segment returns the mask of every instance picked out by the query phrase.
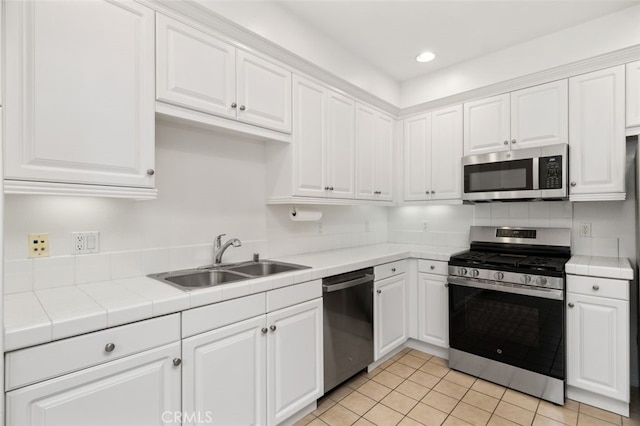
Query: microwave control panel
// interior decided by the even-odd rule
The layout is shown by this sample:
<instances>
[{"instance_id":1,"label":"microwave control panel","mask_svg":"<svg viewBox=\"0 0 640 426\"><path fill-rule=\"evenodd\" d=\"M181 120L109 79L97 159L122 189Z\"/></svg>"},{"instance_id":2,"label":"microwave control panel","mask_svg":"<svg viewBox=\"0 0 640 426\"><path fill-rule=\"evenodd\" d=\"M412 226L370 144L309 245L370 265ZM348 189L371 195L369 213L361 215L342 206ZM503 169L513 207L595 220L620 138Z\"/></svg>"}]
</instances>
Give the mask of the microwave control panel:
<instances>
[{"instance_id":1,"label":"microwave control panel","mask_svg":"<svg viewBox=\"0 0 640 426\"><path fill-rule=\"evenodd\" d=\"M562 189L563 185L562 155L556 155L558 156L540 157L539 160L539 189Z\"/></svg>"}]
</instances>

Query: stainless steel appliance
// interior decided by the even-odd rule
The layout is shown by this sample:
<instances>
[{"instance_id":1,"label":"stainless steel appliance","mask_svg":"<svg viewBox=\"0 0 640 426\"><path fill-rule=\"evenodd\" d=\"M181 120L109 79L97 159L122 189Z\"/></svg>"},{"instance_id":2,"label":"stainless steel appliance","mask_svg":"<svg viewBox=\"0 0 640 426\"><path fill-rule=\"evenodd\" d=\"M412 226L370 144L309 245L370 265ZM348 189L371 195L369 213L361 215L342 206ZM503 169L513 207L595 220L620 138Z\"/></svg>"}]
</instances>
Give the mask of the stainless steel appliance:
<instances>
[{"instance_id":1,"label":"stainless steel appliance","mask_svg":"<svg viewBox=\"0 0 640 426\"><path fill-rule=\"evenodd\" d=\"M449 367L558 404L564 404L565 390L565 307L565 264L570 257L571 230L563 228L543 228L477 227L473 226L470 233L471 246L469 251L451 257L449 264L449 336L450 342Z\"/></svg>"},{"instance_id":2,"label":"stainless steel appliance","mask_svg":"<svg viewBox=\"0 0 640 426\"><path fill-rule=\"evenodd\" d=\"M462 161L463 177L463 200L469 202L500 200L564 199L568 198L568 144L558 144L543 147L497 152L488 154L465 156Z\"/></svg>"},{"instance_id":3,"label":"stainless steel appliance","mask_svg":"<svg viewBox=\"0 0 640 426\"><path fill-rule=\"evenodd\" d=\"M374 361L373 334L373 283L374 279L373 268L368 268L323 279L323 311L324 341L324 389L326 393L344 381L365 368Z\"/></svg>"}]
</instances>

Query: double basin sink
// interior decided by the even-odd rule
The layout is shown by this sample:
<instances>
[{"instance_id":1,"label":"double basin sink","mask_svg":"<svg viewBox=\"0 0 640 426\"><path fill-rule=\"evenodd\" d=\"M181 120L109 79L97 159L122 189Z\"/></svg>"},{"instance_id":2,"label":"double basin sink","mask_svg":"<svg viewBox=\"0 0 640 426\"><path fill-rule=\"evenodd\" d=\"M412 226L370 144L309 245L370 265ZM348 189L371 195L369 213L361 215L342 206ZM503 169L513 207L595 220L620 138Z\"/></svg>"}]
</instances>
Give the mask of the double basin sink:
<instances>
[{"instance_id":1,"label":"double basin sink","mask_svg":"<svg viewBox=\"0 0 640 426\"><path fill-rule=\"evenodd\" d=\"M205 288L240 281L269 276L276 274L311 268L307 266L282 262L267 260L260 260L223 265L153 274L148 276L183 290L187 291L200 288Z\"/></svg>"}]
</instances>

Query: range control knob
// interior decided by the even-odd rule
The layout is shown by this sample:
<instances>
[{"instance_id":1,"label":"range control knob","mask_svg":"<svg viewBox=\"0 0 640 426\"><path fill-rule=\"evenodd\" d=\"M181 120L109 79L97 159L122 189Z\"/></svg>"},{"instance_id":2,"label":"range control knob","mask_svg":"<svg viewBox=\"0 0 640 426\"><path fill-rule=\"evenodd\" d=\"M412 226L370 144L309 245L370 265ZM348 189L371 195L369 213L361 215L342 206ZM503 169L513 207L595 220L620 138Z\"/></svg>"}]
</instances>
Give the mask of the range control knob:
<instances>
[{"instance_id":1,"label":"range control knob","mask_svg":"<svg viewBox=\"0 0 640 426\"><path fill-rule=\"evenodd\" d=\"M500 272L496 272L494 275L494 278L499 281L500 280L504 279L504 273Z\"/></svg>"},{"instance_id":2,"label":"range control knob","mask_svg":"<svg viewBox=\"0 0 640 426\"><path fill-rule=\"evenodd\" d=\"M532 279L531 276L527 275L525 275L520 278L521 282L525 284L529 284L530 283Z\"/></svg>"},{"instance_id":3,"label":"range control knob","mask_svg":"<svg viewBox=\"0 0 640 426\"><path fill-rule=\"evenodd\" d=\"M479 273L480 272L476 269L472 269L470 272L470 275L473 277L478 277Z\"/></svg>"},{"instance_id":4,"label":"range control knob","mask_svg":"<svg viewBox=\"0 0 640 426\"><path fill-rule=\"evenodd\" d=\"M543 286L547 284L548 280L546 278L542 277L538 277L536 280L536 283L541 286Z\"/></svg>"},{"instance_id":5,"label":"range control knob","mask_svg":"<svg viewBox=\"0 0 640 426\"><path fill-rule=\"evenodd\" d=\"M465 268L459 268L458 271L459 274L463 276L466 275L467 275L467 269Z\"/></svg>"}]
</instances>

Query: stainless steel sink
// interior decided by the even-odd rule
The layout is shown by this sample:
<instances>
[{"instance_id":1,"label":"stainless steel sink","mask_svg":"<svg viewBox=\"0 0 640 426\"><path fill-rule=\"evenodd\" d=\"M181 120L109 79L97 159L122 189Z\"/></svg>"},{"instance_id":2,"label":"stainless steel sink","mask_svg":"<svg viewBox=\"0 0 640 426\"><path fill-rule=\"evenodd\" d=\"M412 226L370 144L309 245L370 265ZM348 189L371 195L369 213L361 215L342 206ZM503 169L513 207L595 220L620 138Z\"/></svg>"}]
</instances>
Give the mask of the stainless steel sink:
<instances>
[{"instance_id":1,"label":"stainless steel sink","mask_svg":"<svg viewBox=\"0 0 640 426\"><path fill-rule=\"evenodd\" d=\"M205 268L184 270L153 274L148 275L148 276L183 290L189 291L194 289L210 287L255 278L286 272L311 268L307 266L267 260L260 261L244 262L234 264L229 264L222 266L214 266Z\"/></svg>"},{"instance_id":2,"label":"stainless steel sink","mask_svg":"<svg viewBox=\"0 0 640 426\"><path fill-rule=\"evenodd\" d=\"M269 275L292 271L310 268L307 266L267 260L261 260L263 261L249 262L228 266L225 269L229 271L237 272L257 277L269 276Z\"/></svg>"}]
</instances>

